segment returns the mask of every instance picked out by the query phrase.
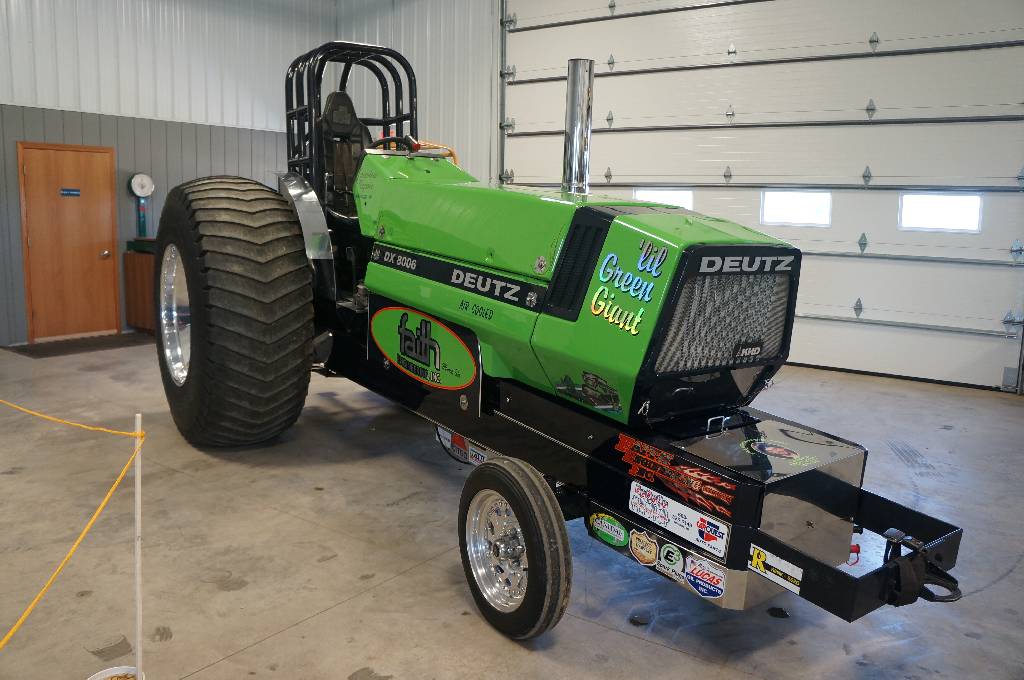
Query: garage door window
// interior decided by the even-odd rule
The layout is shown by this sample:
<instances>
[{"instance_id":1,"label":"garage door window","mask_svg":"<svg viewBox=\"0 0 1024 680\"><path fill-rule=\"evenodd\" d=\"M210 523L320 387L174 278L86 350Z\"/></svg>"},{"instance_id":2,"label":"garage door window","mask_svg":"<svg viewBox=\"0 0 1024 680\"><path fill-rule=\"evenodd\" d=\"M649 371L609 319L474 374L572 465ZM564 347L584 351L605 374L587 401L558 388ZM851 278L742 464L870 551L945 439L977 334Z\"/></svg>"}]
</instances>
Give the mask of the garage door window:
<instances>
[{"instance_id":1,"label":"garage door window","mask_svg":"<svg viewBox=\"0 0 1024 680\"><path fill-rule=\"evenodd\" d=\"M647 189L637 187L634 191L634 199L641 201L646 201L665 204L684 208L689 210L693 210L694 200L694 193L692 190L651 188Z\"/></svg>"},{"instance_id":2,"label":"garage door window","mask_svg":"<svg viewBox=\"0 0 1024 680\"><path fill-rule=\"evenodd\" d=\"M794 226L827 227L831 226L831 193L824 191L763 190L762 194L761 209L761 224L771 226Z\"/></svg>"},{"instance_id":3,"label":"garage door window","mask_svg":"<svg viewBox=\"0 0 1024 680\"><path fill-rule=\"evenodd\" d=\"M976 233L980 232L981 208L981 196L977 194L904 193L900 197L900 216L899 225L902 230Z\"/></svg>"}]
</instances>

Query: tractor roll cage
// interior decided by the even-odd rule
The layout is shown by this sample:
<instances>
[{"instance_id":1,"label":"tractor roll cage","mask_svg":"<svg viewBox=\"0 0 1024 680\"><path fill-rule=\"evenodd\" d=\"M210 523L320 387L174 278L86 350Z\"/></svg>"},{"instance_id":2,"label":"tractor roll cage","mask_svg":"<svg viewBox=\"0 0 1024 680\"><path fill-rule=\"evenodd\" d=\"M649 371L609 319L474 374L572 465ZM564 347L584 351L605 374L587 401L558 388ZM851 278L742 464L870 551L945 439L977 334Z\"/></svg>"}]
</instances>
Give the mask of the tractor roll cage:
<instances>
[{"instance_id":1,"label":"tractor roll cage","mask_svg":"<svg viewBox=\"0 0 1024 680\"><path fill-rule=\"evenodd\" d=\"M377 79L381 93L381 116L377 118L359 118L366 125L381 126L383 136L405 136L405 122L409 125L408 135L418 136L417 115L417 93L415 76L410 62L397 51L385 47L342 41L333 41L320 46L296 58L288 68L286 76L286 124L288 171L303 175L320 197L324 195L324 180L325 172L321 133L317 122L322 113L321 91L324 72L329 63L343 64L338 90L345 93L353 65L365 67ZM408 111L405 110L405 95L408 90Z\"/></svg>"}]
</instances>

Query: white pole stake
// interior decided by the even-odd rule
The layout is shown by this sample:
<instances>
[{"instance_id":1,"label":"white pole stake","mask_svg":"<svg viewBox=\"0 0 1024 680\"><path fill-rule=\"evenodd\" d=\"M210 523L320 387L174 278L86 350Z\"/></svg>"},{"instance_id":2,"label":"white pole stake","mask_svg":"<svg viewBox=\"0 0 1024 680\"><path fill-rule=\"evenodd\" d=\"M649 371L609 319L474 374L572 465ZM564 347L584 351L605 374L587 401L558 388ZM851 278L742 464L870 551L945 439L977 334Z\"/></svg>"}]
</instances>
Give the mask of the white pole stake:
<instances>
[{"instance_id":1,"label":"white pole stake","mask_svg":"<svg viewBox=\"0 0 1024 680\"><path fill-rule=\"evenodd\" d=\"M142 518L141 493L142 489L141 476L142 451L140 450L134 461L134 505L135 523L134 546L135 586L135 667L137 680L144 680L144 674L142 670L142 643L143 639L142 624L142 558L141 554L142 540ZM135 432L142 432L142 415L138 412L135 416ZM138 446L137 439L132 446Z\"/></svg>"}]
</instances>

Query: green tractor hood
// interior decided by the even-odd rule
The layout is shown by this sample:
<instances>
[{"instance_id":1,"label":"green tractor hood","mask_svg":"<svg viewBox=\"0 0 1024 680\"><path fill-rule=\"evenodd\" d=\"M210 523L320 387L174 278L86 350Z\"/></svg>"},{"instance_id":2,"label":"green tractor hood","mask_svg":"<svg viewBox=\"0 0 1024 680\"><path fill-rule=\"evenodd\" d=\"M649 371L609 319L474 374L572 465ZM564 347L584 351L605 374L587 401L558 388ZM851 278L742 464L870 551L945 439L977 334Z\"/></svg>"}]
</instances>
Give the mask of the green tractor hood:
<instances>
[{"instance_id":1,"label":"green tractor hood","mask_svg":"<svg viewBox=\"0 0 1024 680\"><path fill-rule=\"evenodd\" d=\"M365 283L370 290L401 300L417 300L423 311L471 328L479 338L482 368L487 376L513 379L624 423L720 406L723 401L749 401L787 352L800 253L783 242L737 224L671 206L481 183L445 159L405 154L367 154L354 184L362 233L391 250L391 262L370 262ZM728 346L718 339L689 342L688 331L709 336L725 322ZM438 267L409 268L420 262L446 262L442 277L431 275Z\"/></svg>"}]
</instances>

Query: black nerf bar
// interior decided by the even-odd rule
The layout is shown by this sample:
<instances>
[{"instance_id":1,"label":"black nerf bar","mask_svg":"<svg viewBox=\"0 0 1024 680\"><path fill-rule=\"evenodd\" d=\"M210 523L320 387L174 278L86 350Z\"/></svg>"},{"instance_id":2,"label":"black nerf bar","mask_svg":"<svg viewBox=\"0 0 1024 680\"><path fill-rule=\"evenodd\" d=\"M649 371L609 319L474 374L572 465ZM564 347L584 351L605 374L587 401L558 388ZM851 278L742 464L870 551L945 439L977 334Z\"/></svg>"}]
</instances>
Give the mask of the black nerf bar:
<instances>
[{"instance_id":1,"label":"black nerf bar","mask_svg":"<svg viewBox=\"0 0 1024 680\"><path fill-rule=\"evenodd\" d=\"M899 606L912 603L920 597L933 601L952 601L960 597L957 581L946 573L955 566L962 534L962 529L862 489L854 522L865 530L884 536L890 544L885 552L889 558L883 565L863 575L856 576L819 561L759 530L754 531L752 543L803 570L799 591L801 597L847 621L852 622L886 604ZM928 585L936 585L949 591L949 595L936 595ZM911 551L903 555L899 546L909 547ZM757 572L752 563L748 568Z\"/></svg>"}]
</instances>

